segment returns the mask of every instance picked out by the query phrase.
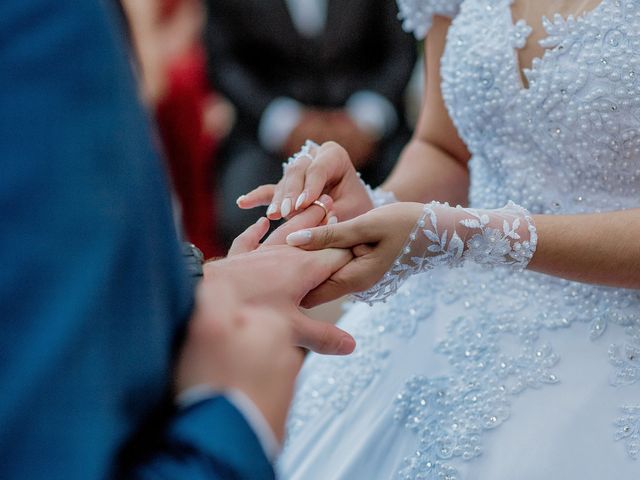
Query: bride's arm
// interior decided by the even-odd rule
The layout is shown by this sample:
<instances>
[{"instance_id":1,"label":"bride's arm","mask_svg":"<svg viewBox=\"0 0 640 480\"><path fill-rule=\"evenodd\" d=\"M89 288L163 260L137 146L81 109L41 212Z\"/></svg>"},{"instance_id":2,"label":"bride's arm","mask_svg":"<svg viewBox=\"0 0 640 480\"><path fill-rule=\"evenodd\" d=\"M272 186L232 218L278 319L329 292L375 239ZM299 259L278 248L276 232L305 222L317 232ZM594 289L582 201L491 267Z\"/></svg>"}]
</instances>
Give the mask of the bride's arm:
<instances>
[{"instance_id":1,"label":"bride's arm","mask_svg":"<svg viewBox=\"0 0 640 480\"><path fill-rule=\"evenodd\" d=\"M604 213L560 216L552 215L539 215L533 217L538 233L538 246L528 268L540 272L581 282L640 289L640 209Z\"/></svg>"},{"instance_id":2,"label":"bride's arm","mask_svg":"<svg viewBox=\"0 0 640 480\"><path fill-rule=\"evenodd\" d=\"M500 209L483 210L456 208L434 202L427 204L400 202L375 209L359 217L343 223L293 233L286 239L290 244L312 250L326 248L350 248L354 254L352 261L335 274L305 300L305 307L320 304L348 293L359 292L355 297L368 302L381 301L395 292L400 284L412 274L444 266L455 267L470 262L490 267L525 268L575 281L608 286L640 289L640 209L604 213L560 216L546 215L531 216L526 210L512 203Z\"/></svg>"},{"instance_id":3,"label":"bride's arm","mask_svg":"<svg viewBox=\"0 0 640 480\"><path fill-rule=\"evenodd\" d=\"M457 131L450 118L444 103L441 90L440 61L444 50L447 32L451 21L444 17L436 16L425 42L425 70L424 102L422 106L419 121L411 141L405 148L396 166L381 188L393 192L400 201L412 201L424 203L433 200L463 205L467 204L467 195L469 186L467 163L470 155L464 143L459 137Z\"/></svg>"}]
</instances>

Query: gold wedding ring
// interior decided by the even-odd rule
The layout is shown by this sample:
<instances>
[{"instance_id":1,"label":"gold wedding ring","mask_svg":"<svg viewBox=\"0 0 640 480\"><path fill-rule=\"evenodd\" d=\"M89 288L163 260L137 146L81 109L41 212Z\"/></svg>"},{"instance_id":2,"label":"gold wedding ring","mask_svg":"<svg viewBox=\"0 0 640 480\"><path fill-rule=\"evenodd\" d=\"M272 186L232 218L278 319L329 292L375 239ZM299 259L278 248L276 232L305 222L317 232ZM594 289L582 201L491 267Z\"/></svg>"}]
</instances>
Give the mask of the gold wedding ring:
<instances>
[{"instance_id":1,"label":"gold wedding ring","mask_svg":"<svg viewBox=\"0 0 640 480\"><path fill-rule=\"evenodd\" d=\"M322 220L328 216L329 212L327 206L322 202L318 200L316 200L311 204L321 207L324 211L324 216Z\"/></svg>"}]
</instances>

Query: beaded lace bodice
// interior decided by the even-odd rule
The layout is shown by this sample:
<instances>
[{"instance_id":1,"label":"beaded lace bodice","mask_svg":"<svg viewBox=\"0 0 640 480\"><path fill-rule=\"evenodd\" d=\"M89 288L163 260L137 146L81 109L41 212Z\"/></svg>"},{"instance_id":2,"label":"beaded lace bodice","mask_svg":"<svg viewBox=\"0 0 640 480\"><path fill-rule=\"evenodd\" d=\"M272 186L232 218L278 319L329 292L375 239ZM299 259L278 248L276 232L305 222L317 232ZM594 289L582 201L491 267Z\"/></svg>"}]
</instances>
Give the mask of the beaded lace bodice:
<instances>
[{"instance_id":1,"label":"beaded lace bodice","mask_svg":"<svg viewBox=\"0 0 640 480\"><path fill-rule=\"evenodd\" d=\"M521 80L517 49L524 46L531 29L524 20L513 21L509 0L465 0L449 31L446 49L442 59L442 92L453 121L472 154L470 166L472 179L471 203L482 208L498 208L510 200L522 205L533 213L570 213L619 209L638 206L640 195L640 28L640 2L632 0L604 0L594 9L574 18L543 20L548 36L541 42L546 51L541 58L534 59L531 70L524 70L529 84L526 89Z\"/></svg>"}]
</instances>

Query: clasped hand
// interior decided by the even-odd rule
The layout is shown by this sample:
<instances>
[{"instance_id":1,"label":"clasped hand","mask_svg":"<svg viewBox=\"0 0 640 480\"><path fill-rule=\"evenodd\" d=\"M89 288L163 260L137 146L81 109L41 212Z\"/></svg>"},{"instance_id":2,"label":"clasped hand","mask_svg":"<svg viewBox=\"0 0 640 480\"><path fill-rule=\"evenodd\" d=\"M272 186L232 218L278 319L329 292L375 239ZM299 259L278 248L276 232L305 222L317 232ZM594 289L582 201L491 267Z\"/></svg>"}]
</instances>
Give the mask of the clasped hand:
<instances>
[{"instance_id":1,"label":"clasped hand","mask_svg":"<svg viewBox=\"0 0 640 480\"><path fill-rule=\"evenodd\" d=\"M356 346L351 336L333 325L310 319L298 309L301 299L351 260L351 253L343 248L309 252L286 245L284 240L291 232L320 224L325 216L324 210L318 206L313 206L278 229L261 245L260 240L268 232L269 222L263 218L236 239L227 258L205 264L204 277L197 289L195 308L176 368L176 390L178 394L197 386L221 391L236 389L247 395L259 409L280 441L283 437L285 420L296 376L302 363L303 355L296 345L329 354L350 354ZM323 195L322 202L331 209L332 199Z\"/></svg>"},{"instance_id":2,"label":"clasped hand","mask_svg":"<svg viewBox=\"0 0 640 480\"><path fill-rule=\"evenodd\" d=\"M342 297L347 294L368 289L378 281L390 267L401 251L412 229L422 214L423 205L418 203L397 203L374 209L366 189L354 168L345 149L333 142L328 142L317 148L312 149L309 156L303 155L286 168L283 176L277 185L263 185L239 199L238 204L242 209L268 205L267 215L273 219L290 218L289 224L295 221L296 216L324 194L329 194L334 201L331 213L340 223L313 228L296 230L290 225L291 234L287 238L287 244L311 251L317 251L329 248L350 249L354 257L327 280L312 290L302 301L302 306L311 307Z\"/></svg>"}]
</instances>

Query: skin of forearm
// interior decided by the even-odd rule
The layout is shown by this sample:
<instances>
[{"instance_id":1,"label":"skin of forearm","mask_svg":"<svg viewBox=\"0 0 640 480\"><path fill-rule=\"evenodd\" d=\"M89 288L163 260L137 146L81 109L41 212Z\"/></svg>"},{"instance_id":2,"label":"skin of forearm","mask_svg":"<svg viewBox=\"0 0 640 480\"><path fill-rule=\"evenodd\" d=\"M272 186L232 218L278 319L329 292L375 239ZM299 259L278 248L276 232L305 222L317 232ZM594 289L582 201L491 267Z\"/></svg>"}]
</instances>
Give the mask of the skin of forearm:
<instances>
[{"instance_id":1,"label":"skin of forearm","mask_svg":"<svg viewBox=\"0 0 640 480\"><path fill-rule=\"evenodd\" d=\"M400 201L425 203L435 200L442 202L448 202L452 205L466 205L468 201L469 179L468 172L465 166L435 146L425 141L415 138L404 149L397 165L382 186L383 190L392 191Z\"/></svg>"},{"instance_id":2,"label":"skin of forearm","mask_svg":"<svg viewBox=\"0 0 640 480\"><path fill-rule=\"evenodd\" d=\"M640 209L606 213L562 216L542 215L533 217L538 233L538 244L536 252L529 266L531 270L585 283L590 283L618 287L640 289Z\"/></svg>"}]
</instances>

